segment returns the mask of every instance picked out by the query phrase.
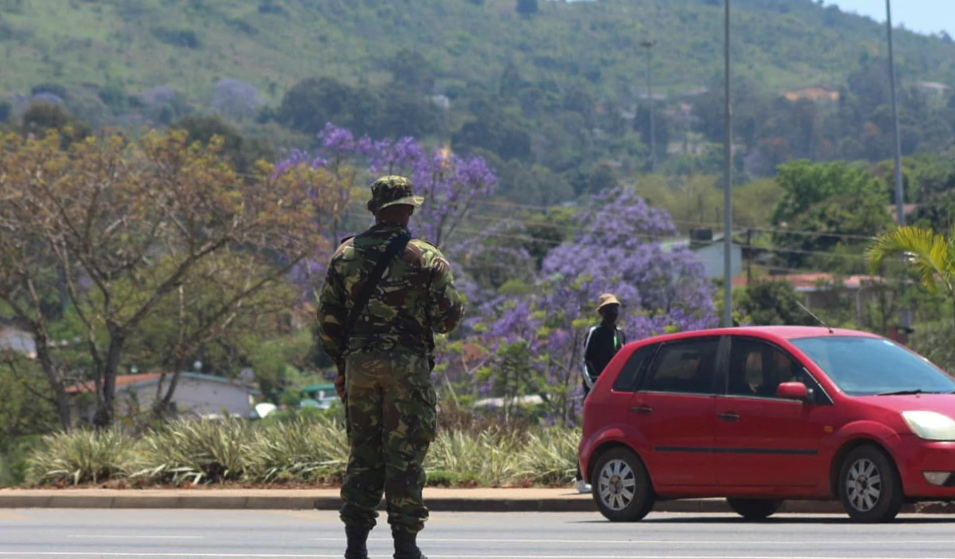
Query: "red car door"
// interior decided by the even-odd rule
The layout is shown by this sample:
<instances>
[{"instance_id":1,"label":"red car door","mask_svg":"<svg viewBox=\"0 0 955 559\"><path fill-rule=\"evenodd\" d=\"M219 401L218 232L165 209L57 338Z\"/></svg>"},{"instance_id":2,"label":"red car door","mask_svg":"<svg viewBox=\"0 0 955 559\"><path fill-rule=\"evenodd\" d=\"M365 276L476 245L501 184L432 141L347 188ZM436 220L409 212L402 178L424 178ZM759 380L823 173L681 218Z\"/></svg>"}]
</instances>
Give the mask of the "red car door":
<instances>
[{"instance_id":1,"label":"red car door","mask_svg":"<svg viewBox=\"0 0 955 559\"><path fill-rule=\"evenodd\" d=\"M716 399L716 436L718 481L721 486L734 487L770 486L787 487L817 486L828 470L818 453L826 434L825 430L832 408L826 396L793 356L772 344L756 338L731 337L726 394ZM776 398L776 389L780 383L799 380L811 388L815 401L808 402Z\"/></svg>"},{"instance_id":2,"label":"red car door","mask_svg":"<svg viewBox=\"0 0 955 559\"><path fill-rule=\"evenodd\" d=\"M715 366L721 337L698 337L678 340L662 344L656 354L638 391L631 398L631 421L644 439L641 451L652 479L657 486L711 486L716 484L715 456L712 452L715 438L716 386L714 379Z\"/></svg>"}]
</instances>

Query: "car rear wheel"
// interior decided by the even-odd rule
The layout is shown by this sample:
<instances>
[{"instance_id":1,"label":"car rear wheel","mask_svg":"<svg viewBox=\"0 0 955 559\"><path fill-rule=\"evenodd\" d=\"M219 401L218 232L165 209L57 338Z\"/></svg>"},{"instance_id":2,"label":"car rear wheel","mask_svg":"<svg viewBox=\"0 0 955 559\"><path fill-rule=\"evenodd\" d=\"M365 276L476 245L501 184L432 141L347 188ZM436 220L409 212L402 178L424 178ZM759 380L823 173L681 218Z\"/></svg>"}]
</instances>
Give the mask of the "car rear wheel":
<instances>
[{"instance_id":1,"label":"car rear wheel","mask_svg":"<svg viewBox=\"0 0 955 559\"><path fill-rule=\"evenodd\" d=\"M727 503L735 512L747 520L760 520L765 519L776 513L782 507L783 500L757 499L746 499L728 498Z\"/></svg>"},{"instance_id":2,"label":"car rear wheel","mask_svg":"<svg viewBox=\"0 0 955 559\"><path fill-rule=\"evenodd\" d=\"M594 498L603 516L612 522L632 522L641 520L652 510L655 501L649 477L643 464L637 455L628 449L619 447L610 450L601 455L595 466L592 484Z\"/></svg>"},{"instance_id":3,"label":"car rear wheel","mask_svg":"<svg viewBox=\"0 0 955 559\"><path fill-rule=\"evenodd\" d=\"M892 460L881 450L869 444L855 449L847 455L841 466L839 481L839 496L845 510L850 517L857 522L874 523L890 521L897 516L903 504L904 498L898 472Z\"/></svg>"}]
</instances>

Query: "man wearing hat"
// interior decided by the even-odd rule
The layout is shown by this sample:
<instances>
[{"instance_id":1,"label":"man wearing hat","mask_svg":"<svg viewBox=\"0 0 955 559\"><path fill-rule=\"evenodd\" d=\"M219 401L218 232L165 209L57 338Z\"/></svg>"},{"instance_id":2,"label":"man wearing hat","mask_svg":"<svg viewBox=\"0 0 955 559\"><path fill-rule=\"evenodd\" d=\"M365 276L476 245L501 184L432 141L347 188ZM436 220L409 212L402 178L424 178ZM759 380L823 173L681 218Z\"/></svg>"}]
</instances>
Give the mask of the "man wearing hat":
<instances>
[{"instance_id":1,"label":"man wearing hat","mask_svg":"<svg viewBox=\"0 0 955 559\"><path fill-rule=\"evenodd\" d=\"M342 504L340 515L347 533L346 559L367 559L367 535L376 524L377 508L384 492L395 548L394 559L426 559L417 546L416 536L429 516L421 495L426 475L421 467L436 430L436 396L432 381L434 333L450 333L459 323L463 314L462 300L455 288L448 261L434 245L411 237L407 227L415 208L422 204L422 198L414 195L412 183L405 177L387 176L374 181L368 208L375 216L376 224L362 233L341 243L332 258L321 293L318 314L318 335L323 348L339 367L335 384L346 410L350 455L341 492Z\"/></svg>"},{"instance_id":2,"label":"man wearing hat","mask_svg":"<svg viewBox=\"0 0 955 559\"><path fill-rule=\"evenodd\" d=\"M617 326L619 316L620 302L614 295L609 293L601 295L598 299L596 311L602 318L601 323L590 328L586 337L584 349L583 386L585 400L600 374L626 342L624 334ZM589 486L583 482L579 466L576 475L576 486L578 491L582 493L590 492Z\"/></svg>"}]
</instances>

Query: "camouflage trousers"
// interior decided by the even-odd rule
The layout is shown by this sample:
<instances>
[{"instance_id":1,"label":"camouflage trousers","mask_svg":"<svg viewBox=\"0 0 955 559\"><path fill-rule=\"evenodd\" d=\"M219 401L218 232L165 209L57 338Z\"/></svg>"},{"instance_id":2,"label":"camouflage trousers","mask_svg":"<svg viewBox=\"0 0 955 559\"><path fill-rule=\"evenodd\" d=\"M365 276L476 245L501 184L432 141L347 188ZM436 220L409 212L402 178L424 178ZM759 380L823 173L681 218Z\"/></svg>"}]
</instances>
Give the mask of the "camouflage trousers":
<instances>
[{"instance_id":1,"label":"camouflage trousers","mask_svg":"<svg viewBox=\"0 0 955 559\"><path fill-rule=\"evenodd\" d=\"M414 533L421 531L429 514L423 502L422 492L426 477L422 464L436 431L436 395L431 379L431 369L428 358L399 353L363 354L351 354L346 360L346 383L349 430L350 456L341 493L342 505L340 516L344 524L372 529L378 516L376 511L384 492L387 500L388 521L393 530Z\"/></svg>"}]
</instances>

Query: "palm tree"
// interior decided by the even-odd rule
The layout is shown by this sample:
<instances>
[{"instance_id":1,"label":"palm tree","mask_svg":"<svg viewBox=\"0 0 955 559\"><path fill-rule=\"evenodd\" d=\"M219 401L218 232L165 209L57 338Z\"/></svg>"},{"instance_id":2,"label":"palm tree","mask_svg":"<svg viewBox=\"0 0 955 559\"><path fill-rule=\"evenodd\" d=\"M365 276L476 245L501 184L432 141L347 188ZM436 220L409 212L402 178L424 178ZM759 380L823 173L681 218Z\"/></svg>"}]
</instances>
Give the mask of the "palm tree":
<instances>
[{"instance_id":1,"label":"palm tree","mask_svg":"<svg viewBox=\"0 0 955 559\"><path fill-rule=\"evenodd\" d=\"M928 228L909 226L903 226L885 234L875 240L867 252L867 256L872 273L877 273L887 259L903 255L907 264L917 272L923 285L933 294L943 291L955 302L955 228L951 231L947 237Z\"/></svg>"}]
</instances>

